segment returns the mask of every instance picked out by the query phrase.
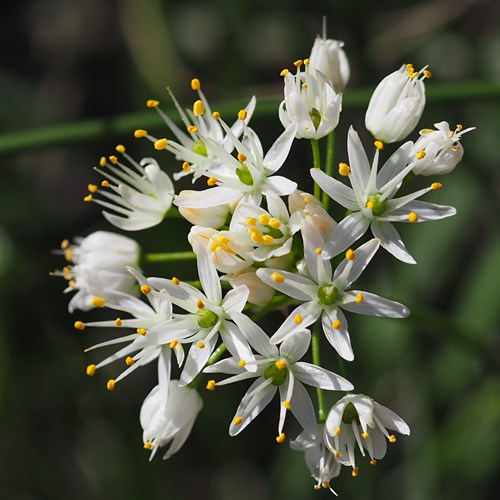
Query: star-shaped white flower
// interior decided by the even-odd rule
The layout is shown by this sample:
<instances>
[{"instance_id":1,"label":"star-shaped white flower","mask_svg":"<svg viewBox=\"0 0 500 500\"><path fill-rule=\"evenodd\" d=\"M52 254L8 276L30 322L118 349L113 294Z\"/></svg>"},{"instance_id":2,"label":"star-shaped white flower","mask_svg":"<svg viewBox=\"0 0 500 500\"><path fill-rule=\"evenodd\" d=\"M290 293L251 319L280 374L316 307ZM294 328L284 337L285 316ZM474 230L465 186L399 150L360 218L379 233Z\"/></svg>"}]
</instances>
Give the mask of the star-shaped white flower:
<instances>
[{"instance_id":1,"label":"star-shaped white flower","mask_svg":"<svg viewBox=\"0 0 500 500\"><path fill-rule=\"evenodd\" d=\"M383 247L401 261L414 264L415 261L406 248L392 222L415 223L441 219L455 214L456 210L452 207L433 204L416 200L428 192L442 187L440 183L433 183L428 187L396 199L395 196L404 178L415 166L418 158L408 164L408 159L412 146L411 142L404 143L386 162L378 172L379 149L376 149L371 169L367 156L358 135L351 126L348 136L348 152L350 165L342 164L341 174L348 176L352 187L348 186L317 169L311 169L311 175L316 183L333 199L352 213L343 219L330 235L324 254L325 258L331 258L348 248L370 228L374 236L380 240Z\"/></svg>"}]
</instances>

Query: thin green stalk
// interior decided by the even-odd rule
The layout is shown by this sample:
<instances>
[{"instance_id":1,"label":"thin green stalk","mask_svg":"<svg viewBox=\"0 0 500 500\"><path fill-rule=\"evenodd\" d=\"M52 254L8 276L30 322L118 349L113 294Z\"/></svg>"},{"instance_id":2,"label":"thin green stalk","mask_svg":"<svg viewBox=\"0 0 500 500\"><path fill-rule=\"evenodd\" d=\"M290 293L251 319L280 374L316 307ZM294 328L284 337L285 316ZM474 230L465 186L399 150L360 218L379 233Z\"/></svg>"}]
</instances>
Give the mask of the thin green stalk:
<instances>
[{"instance_id":1,"label":"thin green stalk","mask_svg":"<svg viewBox=\"0 0 500 500\"><path fill-rule=\"evenodd\" d=\"M316 139L311 139L311 143L313 159L313 164L314 168L321 169L321 158L319 145L319 141ZM314 183L314 196L319 200L321 196L321 191L320 186L316 183Z\"/></svg>"},{"instance_id":2,"label":"thin green stalk","mask_svg":"<svg viewBox=\"0 0 500 500\"><path fill-rule=\"evenodd\" d=\"M327 137L327 147L325 167L325 173L329 176L333 176L334 163L335 143L335 131L332 131ZM322 194L322 204L324 209L328 211L330 201L330 197L324 191Z\"/></svg>"},{"instance_id":3,"label":"thin green stalk","mask_svg":"<svg viewBox=\"0 0 500 500\"><path fill-rule=\"evenodd\" d=\"M313 363L317 366L321 366L320 355L320 327L317 321L313 328L312 339L312 355ZM325 422L326 418L325 403L323 390L320 388L315 389L317 393L318 407L318 421L321 423Z\"/></svg>"},{"instance_id":4,"label":"thin green stalk","mask_svg":"<svg viewBox=\"0 0 500 500\"><path fill-rule=\"evenodd\" d=\"M196 260L196 254L191 251L186 251L182 252L177 252L155 253L149 253L144 256L144 260L147 262L157 263L160 262L166 262L185 261Z\"/></svg>"}]
</instances>

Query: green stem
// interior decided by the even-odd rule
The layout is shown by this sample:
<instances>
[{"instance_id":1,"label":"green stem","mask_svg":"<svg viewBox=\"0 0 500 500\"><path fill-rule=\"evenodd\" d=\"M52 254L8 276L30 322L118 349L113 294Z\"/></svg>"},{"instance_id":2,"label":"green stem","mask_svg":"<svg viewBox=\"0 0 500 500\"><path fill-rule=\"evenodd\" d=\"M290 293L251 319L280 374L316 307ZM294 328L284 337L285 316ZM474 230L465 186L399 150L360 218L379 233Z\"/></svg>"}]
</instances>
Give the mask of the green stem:
<instances>
[{"instance_id":1,"label":"green stem","mask_svg":"<svg viewBox=\"0 0 500 500\"><path fill-rule=\"evenodd\" d=\"M312 339L312 355L313 363L317 366L321 366L320 357L320 326L317 321L313 328ZM318 407L318 420L320 423L324 423L326 419L325 403L323 390L320 388L315 389L317 393Z\"/></svg>"},{"instance_id":2,"label":"green stem","mask_svg":"<svg viewBox=\"0 0 500 500\"><path fill-rule=\"evenodd\" d=\"M316 139L311 139L311 143L313 159L313 164L314 168L321 169L321 158L319 145L319 141ZM314 183L314 196L319 200L321 196L321 190L318 184Z\"/></svg>"},{"instance_id":3,"label":"green stem","mask_svg":"<svg viewBox=\"0 0 500 500\"><path fill-rule=\"evenodd\" d=\"M196 254L191 251L186 251L182 252L178 252L156 253L149 253L144 255L144 260L147 262L157 263L160 262L166 262L185 261L196 260Z\"/></svg>"},{"instance_id":4,"label":"green stem","mask_svg":"<svg viewBox=\"0 0 500 500\"><path fill-rule=\"evenodd\" d=\"M325 172L328 176L333 177L333 171L335 147L335 131L332 131L327 137L327 149L325 167ZM324 209L328 211L330 201L330 197L324 191L322 194L322 204Z\"/></svg>"}]
</instances>

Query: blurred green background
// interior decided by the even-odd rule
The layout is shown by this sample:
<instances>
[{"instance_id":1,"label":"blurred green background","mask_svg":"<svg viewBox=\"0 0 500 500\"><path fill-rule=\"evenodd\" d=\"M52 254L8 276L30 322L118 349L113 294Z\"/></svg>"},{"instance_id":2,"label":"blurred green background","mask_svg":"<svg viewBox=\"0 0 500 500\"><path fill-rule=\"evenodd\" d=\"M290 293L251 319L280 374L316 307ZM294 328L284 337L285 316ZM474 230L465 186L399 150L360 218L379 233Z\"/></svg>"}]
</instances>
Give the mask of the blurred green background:
<instances>
[{"instance_id":1,"label":"blurred green background","mask_svg":"<svg viewBox=\"0 0 500 500\"><path fill-rule=\"evenodd\" d=\"M110 333L73 330L73 321L94 315L68 314L63 279L50 277L48 272L63 267L62 258L53 253L63 239L101 229L110 229L95 206L82 203L87 184L97 179L91 168L102 154L110 154L117 143L124 143L135 157L152 152L151 145L133 141L132 131L150 120L157 128L156 114L143 114L146 98L168 101L165 89L169 85L182 103L191 104L190 78L200 77L210 102L234 101L234 113L255 93L259 99L279 98L283 90L279 71L299 57L306 57L326 15L330 37L344 40L352 71L338 134L338 161L345 160L345 134L351 122L367 142L362 104L348 106L349 90L372 89L383 76L409 61L419 68L428 63L435 77L426 84L432 98L432 85L480 83L473 96L456 97L451 89L428 101L421 128L442 120L478 128L464 137L465 159L444 181L444 189L429 199L457 206L458 216L443 221L404 228L403 238L419 265L403 265L380 252L359 287L406 303L414 314L407 320L349 317L356 360L347 368L357 390L392 408L410 424L412 436L399 439L376 468L360 462L360 475L354 480L347 469L332 483L342 498L399 500L493 498L499 488L500 452L499 305L500 289L499 176L500 140L500 4L493 0L444 0L384 2L342 0L318 2L242 0L195 1L139 0L26 0L1 6L0 129L0 205L0 498L8 500L121 498L247 500L327 498L328 492L315 492L302 455L274 442L278 404L271 405L240 437L228 438L227 427L245 387L239 385L204 395L205 406L185 447L168 462L147 459L138 418L140 405L157 377L153 366L138 371L110 394L104 384L118 370L114 365L90 379L84 375L85 366L106 353L84 354L82 350ZM146 251L165 251L172 243L172 236L189 228L165 225L135 235ZM283 171L311 190L307 173L311 163L308 145L296 143ZM257 114L252 124L268 147L282 128L276 114ZM58 140L81 120L91 120L89 130ZM143 268L148 275L172 274L171 266ZM158 157L170 173L179 166L165 155ZM337 367L333 354L323 352L323 361L335 371ZM287 436L294 437L299 430L291 417L287 423ZM45 136L20 134L49 127ZM186 240L173 247L187 249Z\"/></svg>"}]
</instances>

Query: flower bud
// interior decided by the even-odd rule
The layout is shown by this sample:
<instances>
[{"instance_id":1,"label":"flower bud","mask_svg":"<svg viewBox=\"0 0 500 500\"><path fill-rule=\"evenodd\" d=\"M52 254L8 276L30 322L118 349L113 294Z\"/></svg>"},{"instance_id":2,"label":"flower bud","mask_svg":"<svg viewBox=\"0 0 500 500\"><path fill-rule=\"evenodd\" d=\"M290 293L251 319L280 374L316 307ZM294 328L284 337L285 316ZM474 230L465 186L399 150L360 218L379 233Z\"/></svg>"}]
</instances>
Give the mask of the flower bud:
<instances>
[{"instance_id":1,"label":"flower bud","mask_svg":"<svg viewBox=\"0 0 500 500\"><path fill-rule=\"evenodd\" d=\"M229 282L233 288L235 288L241 285L246 285L249 290L248 302L257 305L267 305L271 300L275 292L274 288L271 287L262 281L256 274L255 270L250 270L252 271L229 275L228 278Z\"/></svg>"},{"instance_id":2,"label":"flower bud","mask_svg":"<svg viewBox=\"0 0 500 500\"><path fill-rule=\"evenodd\" d=\"M191 208L184 206L178 207L180 214L192 224L217 229L224 225L225 222L229 213L229 205L217 205L217 206L201 208ZM188 199L194 193L198 193L197 191L189 190L183 190L178 195L177 200L183 200Z\"/></svg>"}]
</instances>

